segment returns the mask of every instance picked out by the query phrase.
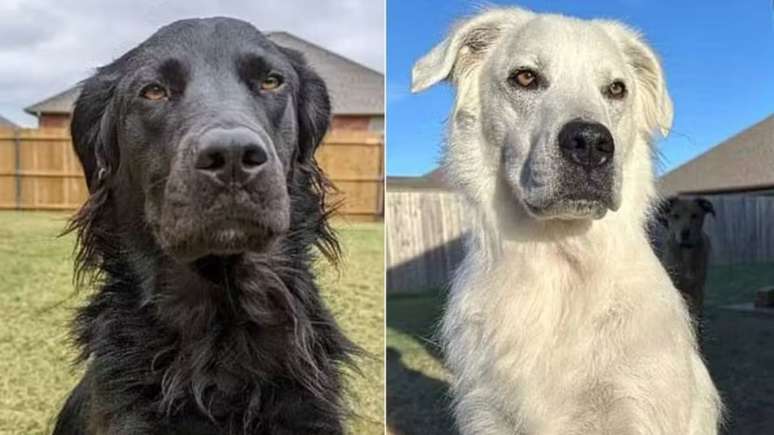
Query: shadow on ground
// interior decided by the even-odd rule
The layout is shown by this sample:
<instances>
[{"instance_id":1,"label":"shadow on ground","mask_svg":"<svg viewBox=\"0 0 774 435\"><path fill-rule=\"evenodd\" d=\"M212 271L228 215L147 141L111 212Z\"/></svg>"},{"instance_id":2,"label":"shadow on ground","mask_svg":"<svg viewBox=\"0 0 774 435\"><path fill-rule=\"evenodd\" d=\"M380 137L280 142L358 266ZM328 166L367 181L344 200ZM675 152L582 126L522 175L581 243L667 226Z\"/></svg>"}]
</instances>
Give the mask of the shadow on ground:
<instances>
[{"instance_id":1,"label":"shadow on ground","mask_svg":"<svg viewBox=\"0 0 774 435\"><path fill-rule=\"evenodd\" d=\"M450 412L449 387L447 374L442 366L440 350L434 337L435 326L442 306L442 297L435 292L418 297L411 296L390 298L387 310L387 339L388 343L387 356L387 417L388 433L394 435L454 435L456 432Z\"/></svg>"},{"instance_id":2,"label":"shadow on ground","mask_svg":"<svg viewBox=\"0 0 774 435\"><path fill-rule=\"evenodd\" d=\"M723 433L730 435L753 435L774 434L774 316L730 310L724 306L752 301L757 287L774 284L774 265L769 264L715 267L710 270L707 284L703 348L709 369L727 408L727 423ZM443 303L443 296L435 291L414 296L388 297L387 322L388 326L387 381L387 419L390 433L397 435L429 435L454 434L453 421L449 413L448 376L440 361L440 353L433 336Z\"/></svg>"}]
</instances>

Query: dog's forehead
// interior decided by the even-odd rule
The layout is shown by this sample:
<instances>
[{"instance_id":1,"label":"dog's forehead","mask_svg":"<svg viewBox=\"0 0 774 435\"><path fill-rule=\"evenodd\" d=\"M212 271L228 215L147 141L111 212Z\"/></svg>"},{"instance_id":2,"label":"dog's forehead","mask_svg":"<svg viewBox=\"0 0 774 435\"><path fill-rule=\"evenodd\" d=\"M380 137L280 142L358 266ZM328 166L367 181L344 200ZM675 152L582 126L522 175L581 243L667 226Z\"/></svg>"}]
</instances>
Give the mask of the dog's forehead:
<instances>
[{"instance_id":1,"label":"dog's forehead","mask_svg":"<svg viewBox=\"0 0 774 435\"><path fill-rule=\"evenodd\" d=\"M504 39L504 46L508 53L521 53L537 57L544 63L555 63L560 61L564 64L572 63L604 66L623 67L623 60L620 49L612 38L599 26L589 21L556 15L539 15L522 26L511 29Z\"/></svg>"},{"instance_id":2,"label":"dog's forehead","mask_svg":"<svg viewBox=\"0 0 774 435\"><path fill-rule=\"evenodd\" d=\"M140 47L147 52L164 52L180 48L185 49L194 49L203 55L208 46L215 52L222 54L250 50L276 52L276 47L269 38L248 22L228 17L214 17L212 18L190 19L179 20L162 27L147 39Z\"/></svg>"},{"instance_id":3,"label":"dog's forehead","mask_svg":"<svg viewBox=\"0 0 774 435\"><path fill-rule=\"evenodd\" d=\"M674 203L671 208L672 212L680 213L691 212L704 213L704 209L694 200L684 200L679 200Z\"/></svg>"}]
</instances>

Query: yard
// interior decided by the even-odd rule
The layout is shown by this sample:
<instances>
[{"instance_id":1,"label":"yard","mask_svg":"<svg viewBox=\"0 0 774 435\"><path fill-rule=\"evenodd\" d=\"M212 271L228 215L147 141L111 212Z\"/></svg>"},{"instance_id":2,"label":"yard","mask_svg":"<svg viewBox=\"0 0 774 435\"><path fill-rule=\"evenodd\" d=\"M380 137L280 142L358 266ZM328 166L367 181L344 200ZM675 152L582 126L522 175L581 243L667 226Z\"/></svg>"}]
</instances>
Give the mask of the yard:
<instances>
[{"instance_id":1,"label":"yard","mask_svg":"<svg viewBox=\"0 0 774 435\"><path fill-rule=\"evenodd\" d=\"M75 353L67 343L68 322L85 293L75 294L71 282L73 237L56 237L65 224L66 216L61 214L2 212L0 216L0 347L0 434L50 434L52 420L81 371L80 367L72 368L70 361ZM360 362L362 375L352 373L349 389L352 393L350 397L356 416L350 420L350 432L354 434L383 434L384 389L383 232L383 224L342 224L337 225L346 256L339 272L323 264L318 265L322 272L321 282L327 300L342 325L353 339L371 354Z\"/></svg>"},{"instance_id":2,"label":"yard","mask_svg":"<svg viewBox=\"0 0 774 435\"><path fill-rule=\"evenodd\" d=\"M717 267L710 270L706 294L705 353L713 379L720 390L727 408L727 423L725 433L733 435L751 435L774 434L774 316L767 314L753 314L727 309L722 306L752 301L755 290L760 286L774 284L774 264ZM448 375L443 368L433 334L442 309L443 295L439 292L428 292L420 295L388 298L388 311L387 354L388 410L387 421L390 433L397 435L439 435L454 434L453 422L449 414Z\"/></svg>"}]
</instances>

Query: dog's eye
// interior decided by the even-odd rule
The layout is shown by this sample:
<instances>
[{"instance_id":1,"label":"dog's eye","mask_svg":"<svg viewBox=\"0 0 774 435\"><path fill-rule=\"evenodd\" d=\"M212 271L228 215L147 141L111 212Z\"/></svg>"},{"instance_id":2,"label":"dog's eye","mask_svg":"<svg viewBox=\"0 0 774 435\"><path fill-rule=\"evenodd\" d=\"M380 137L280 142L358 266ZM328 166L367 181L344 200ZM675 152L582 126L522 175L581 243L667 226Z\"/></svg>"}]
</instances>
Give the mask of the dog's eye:
<instances>
[{"instance_id":1,"label":"dog's eye","mask_svg":"<svg viewBox=\"0 0 774 435\"><path fill-rule=\"evenodd\" d=\"M143 88L141 92L141 96L146 99L154 101L165 100L169 98L168 90L162 86L158 84L151 84Z\"/></svg>"},{"instance_id":2,"label":"dog's eye","mask_svg":"<svg viewBox=\"0 0 774 435\"><path fill-rule=\"evenodd\" d=\"M674 214L672 217L676 220L680 218L680 215L678 214Z\"/></svg>"},{"instance_id":3,"label":"dog's eye","mask_svg":"<svg viewBox=\"0 0 774 435\"><path fill-rule=\"evenodd\" d=\"M509 78L510 82L520 87L527 89L534 89L538 84L538 76L534 71L526 69L521 69L513 72Z\"/></svg>"},{"instance_id":4,"label":"dog's eye","mask_svg":"<svg viewBox=\"0 0 774 435\"><path fill-rule=\"evenodd\" d=\"M695 220L696 219L698 219L698 215L697 214L693 214L692 213L691 218Z\"/></svg>"},{"instance_id":5,"label":"dog's eye","mask_svg":"<svg viewBox=\"0 0 774 435\"><path fill-rule=\"evenodd\" d=\"M626 87L624 83L620 81L613 81L607 88L605 92L609 98L614 99L621 99L625 97L626 93Z\"/></svg>"},{"instance_id":6,"label":"dog's eye","mask_svg":"<svg viewBox=\"0 0 774 435\"><path fill-rule=\"evenodd\" d=\"M267 91L271 91L276 89L280 87L283 83L282 77L276 74L270 74L261 82L260 86L261 90Z\"/></svg>"}]
</instances>

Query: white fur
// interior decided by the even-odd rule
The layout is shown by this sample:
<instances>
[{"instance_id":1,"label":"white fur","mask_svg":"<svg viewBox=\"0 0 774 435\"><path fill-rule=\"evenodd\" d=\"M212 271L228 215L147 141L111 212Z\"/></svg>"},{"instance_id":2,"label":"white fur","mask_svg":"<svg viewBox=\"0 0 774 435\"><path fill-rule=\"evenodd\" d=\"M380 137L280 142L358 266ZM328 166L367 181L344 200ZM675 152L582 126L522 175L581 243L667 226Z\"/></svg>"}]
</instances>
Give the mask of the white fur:
<instances>
[{"instance_id":1,"label":"white fur","mask_svg":"<svg viewBox=\"0 0 774 435\"><path fill-rule=\"evenodd\" d=\"M446 361L453 375L456 420L462 434L617 435L642 434L717 434L722 404L701 358L684 303L650 248L643 227L655 196L650 142L655 131L667 132L672 122L672 108L658 59L637 34L615 21L584 21L556 15L540 15L518 8L491 9L457 25L448 38L415 64L413 91L419 91L447 78L457 87L456 101L450 117L445 162L446 174L477 212L477 225L470 237L467 254L454 279L442 327ZM616 188L620 196L620 207L597 220L581 216L538 216L524 208L525 196L541 194L520 175L527 166L550 175L554 172L550 157L558 128L577 116L606 124L615 139ZM511 95L503 86L504 72L514 62L532 62L531 55L550 77L550 86L538 94ZM615 75L626 79L630 93L624 102L610 103L599 93L599 86ZM505 152L513 156L506 164Z\"/></svg>"}]
</instances>

